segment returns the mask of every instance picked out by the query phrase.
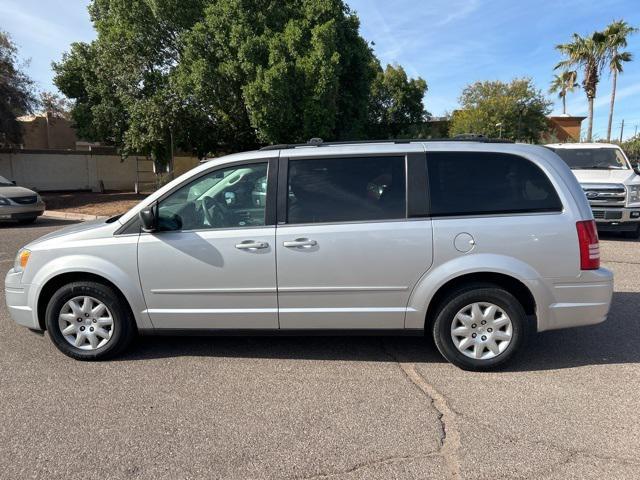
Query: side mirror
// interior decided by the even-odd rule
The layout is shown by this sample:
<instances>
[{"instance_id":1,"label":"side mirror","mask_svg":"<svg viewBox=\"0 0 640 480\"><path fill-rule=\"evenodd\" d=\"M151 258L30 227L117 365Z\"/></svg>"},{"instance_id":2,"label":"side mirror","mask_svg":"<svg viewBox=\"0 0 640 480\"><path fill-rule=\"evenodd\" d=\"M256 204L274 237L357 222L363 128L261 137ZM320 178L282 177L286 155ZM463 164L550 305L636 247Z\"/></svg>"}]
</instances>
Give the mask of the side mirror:
<instances>
[{"instance_id":1,"label":"side mirror","mask_svg":"<svg viewBox=\"0 0 640 480\"><path fill-rule=\"evenodd\" d=\"M155 203L151 205L146 207L139 212L139 216L141 223L143 231L149 233L156 231L157 227L157 205Z\"/></svg>"},{"instance_id":2,"label":"side mirror","mask_svg":"<svg viewBox=\"0 0 640 480\"><path fill-rule=\"evenodd\" d=\"M633 166L634 173L635 171L636 175L639 175L640 177L640 161Z\"/></svg>"},{"instance_id":3,"label":"side mirror","mask_svg":"<svg viewBox=\"0 0 640 480\"><path fill-rule=\"evenodd\" d=\"M17 182L14 180L10 182L15 186L16 184L17 186Z\"/></svg>"}]
</instances>

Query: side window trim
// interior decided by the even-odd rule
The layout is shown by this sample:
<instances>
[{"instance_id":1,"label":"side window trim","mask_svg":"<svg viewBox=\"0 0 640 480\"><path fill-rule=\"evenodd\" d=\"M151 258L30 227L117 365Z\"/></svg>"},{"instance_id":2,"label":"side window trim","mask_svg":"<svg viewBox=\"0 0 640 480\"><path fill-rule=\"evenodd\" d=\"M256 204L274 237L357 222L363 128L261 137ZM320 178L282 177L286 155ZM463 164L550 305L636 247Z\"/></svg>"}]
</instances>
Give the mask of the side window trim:
<instances>
[{"instance_id":1,"label":"side window trim","mask_svg":"<svg viewBox=\"0 0 640 480\"><path fill-rule=\"evenodd\" d=\"M407 154L406 165L407 201L407 218L411 218L430 217L429 194L426 152L419 153L411 153Z\"/></svg>"},{"instance_id":2,"label":"side window trim","mask_svg":"<svg viewBox=\"0 0 640 480\"><path fill-rule=\"evenodd\" d=\"M294 157L280 156L278 164L277 199L276 215L277 219L276 224L281 226L292 225L306 225L339 224L370 223L407 221L409 219L408 212L409 206L408 199L408 159L409 155L415 155L422 156L424 160L426 169L426 157L424 152L414 153L380 153L372 152L364 154L346 154L335 156L314 156ZM403 218L371 220L332 221L326 222L316 222L309 224L289 223L287 219L289 194L289 164L290 160L309 160L363 158L372 158L374 157L382 157L386 158L393 157L401 158L404 160L405 194L405 214Z\"/></svg>"},{"instance_id":3,"label":"side window trim","mask_svg":"<svg viewBox=\"0 0 640 480\"><path fill-rule=\"evenodd\" d=\"M276 221L277 225L287 225L287 213L288 191L288 181L289 157L281 157L278 163L277 186L276 217Z\"/></svg>"}]
</instances>

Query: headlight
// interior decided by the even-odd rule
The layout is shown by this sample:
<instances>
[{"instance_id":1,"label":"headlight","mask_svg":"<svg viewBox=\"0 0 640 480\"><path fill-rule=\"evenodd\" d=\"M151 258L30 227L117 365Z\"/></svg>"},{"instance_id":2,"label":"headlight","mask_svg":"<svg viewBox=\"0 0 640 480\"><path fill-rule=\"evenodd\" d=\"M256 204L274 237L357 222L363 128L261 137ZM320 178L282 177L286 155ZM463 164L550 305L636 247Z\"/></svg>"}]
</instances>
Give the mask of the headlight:
<instances>
[{"instance_id":1,"label":"headlight","mask_svg":"<svg viewBox=\"0 0 640 480\"><path fill-rule=\"evenodd\" d=\"M19 251L14 262L14 272L22 272L26 268L31 252L30 250L23 248L19 250Z\"/></svg>"},{"instance_id":2,"label":"headlight","mask_svg":"<svg viewBox=\"0 0 640 480\"><path fill-rule=\"evenodd\" d=\"M8 199L2 196L0 196L0 206L5 206L10 204Z\"/></svg>"},{"instance_id":3,"label":"headlight","mask_svg":"<svg viewBox=\"0 0 640 480\"><path fill-rule=\"evenodd\" d=\"M640 185L631 185L627 186L629 194L629 203L640 203Z\"/></svg>"}]
</instances>

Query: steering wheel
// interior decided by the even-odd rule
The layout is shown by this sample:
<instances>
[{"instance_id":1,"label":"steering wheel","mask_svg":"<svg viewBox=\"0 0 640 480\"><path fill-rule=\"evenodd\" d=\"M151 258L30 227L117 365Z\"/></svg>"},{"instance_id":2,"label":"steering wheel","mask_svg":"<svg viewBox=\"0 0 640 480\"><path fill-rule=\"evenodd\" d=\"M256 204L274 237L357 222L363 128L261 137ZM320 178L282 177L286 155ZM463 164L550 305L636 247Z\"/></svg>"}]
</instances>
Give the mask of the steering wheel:
<instances>
[{"instance_id":1,"label":"steering wheel","mask_svg":"<svg viewBox=\"0 0 640 480\"><path fill-rule=\"evenodd\" d=\"M204 217L208 224L213 227L227 225L230 219L230 212L226 205L212 197L206 196L201 199L201 208L203 209Z\"/></svg>"}]
</instances>

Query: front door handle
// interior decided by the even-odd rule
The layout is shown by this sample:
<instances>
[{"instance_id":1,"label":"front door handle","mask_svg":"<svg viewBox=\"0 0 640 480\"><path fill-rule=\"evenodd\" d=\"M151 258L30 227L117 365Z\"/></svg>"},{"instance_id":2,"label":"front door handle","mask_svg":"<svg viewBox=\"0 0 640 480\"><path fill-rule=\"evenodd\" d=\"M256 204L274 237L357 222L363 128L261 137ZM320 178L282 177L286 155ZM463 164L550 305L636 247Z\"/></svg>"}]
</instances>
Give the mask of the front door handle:
<instances>
[{"instance_id":1,"label":"front door handle","mask_svg":"<svg viewBox=\"0 0 640 480\"><path fill-rule=\"evenodd\" d=\"M236 248L242 250L252 250L263 249L268 248L269 244L266 242L255 241L249 240L247 240L235 245Z\"/></svg>"},{"instance_id":2,"label":"front door handle","mask_svg":"<svg viewBox=\"0 0 640 480\"><path fill-rule=\"evenodd\" d=\"M284 247L293 248L305 248L317 246L317 241L305 238L298 238L292 241L284 241L283 244Z\"/></svg>"}]
</instances>

